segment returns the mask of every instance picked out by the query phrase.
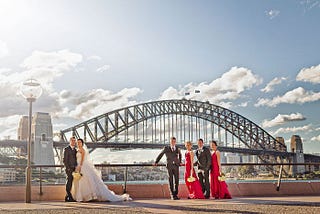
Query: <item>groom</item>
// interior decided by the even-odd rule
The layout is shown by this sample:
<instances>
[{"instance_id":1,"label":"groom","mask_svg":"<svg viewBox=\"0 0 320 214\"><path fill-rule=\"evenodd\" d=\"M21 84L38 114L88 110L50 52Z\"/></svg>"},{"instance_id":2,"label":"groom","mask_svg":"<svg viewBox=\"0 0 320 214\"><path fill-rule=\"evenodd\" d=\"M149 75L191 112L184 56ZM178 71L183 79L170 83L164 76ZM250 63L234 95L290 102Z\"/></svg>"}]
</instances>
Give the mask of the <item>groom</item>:
<instances>
[{"instance_id":1,"label":"groom","mask_svg":"<svg viewBox=\"0 0 320 214\"><path fill-rule=\"evenodd\" d=\"M70 138L70 144L66 147L64 149L64 154L63 163L64 163L67 176L66 188L66 192L65 201L68 202L75 202L75 201L72 196L71 191L73 179L73 175L72 174L75 169L77 165L76 154L75 143L76 145L76 139L74 136Z\"/></svg>"}]
</instances>

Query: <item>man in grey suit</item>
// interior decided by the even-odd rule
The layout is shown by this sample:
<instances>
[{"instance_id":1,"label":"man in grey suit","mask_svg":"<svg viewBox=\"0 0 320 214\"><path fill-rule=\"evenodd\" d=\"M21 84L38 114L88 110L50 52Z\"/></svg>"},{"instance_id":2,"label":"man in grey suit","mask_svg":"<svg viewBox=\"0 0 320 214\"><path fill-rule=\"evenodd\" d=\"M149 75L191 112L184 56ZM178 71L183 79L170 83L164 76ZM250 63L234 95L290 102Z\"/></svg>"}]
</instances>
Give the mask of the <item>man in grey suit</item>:
<instances>
[{"instance_id":1,"label":"man in grey suit","mask_svg":"<svg viewBox=\"0 0 320 214\"><path fill-rule=\"evenodd\" d=\"M72 196L71 191L73 179L73 177L72 173L74 172L77 165L76 154L75 143L76 145L76 138L72 136L70 139L70 144L66 147L64 148L64 152L63 163L64 163L67 176L66 188L66 192L65 201L68 202L75 202L75 201Z\"/></svg>"},{"instance_id":2,"label":"man in grey suit","mask_svg":"<svg viewBox=\"0 0 320 214\"><path fill-rule=\"evenodd\" d=\"M156 159L154 165L157 165L160 160L163 156L165 153L167 161L167 162L166 166L168 171L169 180L169 184L171 196L172 201L173 200L179 200L178 194L179 178L179 167L181 163L181 159L182 157L180 149L176 147L176 138L171 136L170 145L164 147L161 152Z\"/></svg>"},{"instance_id":3,"label":"man in grey suit","mask_svg":"<svg viewBox=\"0 0 320 214\"><path fill-rule=\"evenodd\" d=\"M206 147L202 146L204 145L203 139L199 139L198 142L198 148L196 152L197 162L194 164L198 166L198 175L201 186L206 199L210 198L210 187L209 176L209 172L211 168L211 155L210 150Z\"/></svg>"}]
</instances>

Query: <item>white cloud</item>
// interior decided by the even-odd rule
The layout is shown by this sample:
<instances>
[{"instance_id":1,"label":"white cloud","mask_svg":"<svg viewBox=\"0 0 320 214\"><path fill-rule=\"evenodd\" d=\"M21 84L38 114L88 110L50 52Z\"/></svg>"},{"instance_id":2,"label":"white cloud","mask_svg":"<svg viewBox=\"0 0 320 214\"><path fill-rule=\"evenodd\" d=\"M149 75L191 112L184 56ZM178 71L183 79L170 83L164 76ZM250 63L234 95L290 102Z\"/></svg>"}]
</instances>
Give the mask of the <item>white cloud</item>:
<instances>
[{"instance_id":1,"label":"white cloud","mask_svg":"<svg viewBox=\"0 0 320 214\"><path fill-rule=\"evenodd\" d=\"M50 69L55 68L59 71L64 71L76 66L78 63L82 61L82 55L75 53L73 53L68 50L59 50L61 51L53 52L34 51L31 56L25 59L22 65L24 67L28 69L45 68L46 68Z\"/></svg>"},{"instance_id":2,"label":"white cloud","mask_svg":"<svg viewBox=\"0 0 320 214\"><path fill-rule=\"evenodd\" d=\"M280 78L277 77L275 78L266 85L265 88L261 89L261 91L266 93L270 92L274 90L273 88L276 84L277 85L281 84L283 80L287 80L285 79L287 78L283 77Z\"/></svg>"},{"instance_id":3,"label":"white cloud","mask_svg":"<svg viewBox=\"0 0 320 214\"><path fill-rule=\"evenodd\" d=\"M320 100L320 92L306 91L303 87L299 87L290 91L289 91L282 96L278 96L271 99L269 99L259 98L257 103L255 105L256 107L261 106L265 106L274 107L282 103L287 103L292 104L297 103L302 104L308 102L312 102Z\"/></svg>"},{"instance_id":4,"label":"white cloud","mask_svg":"<svg viewBox=\"0 0 320 214\"><path fill-rule=\"evenodd\" d=\"M90 56L86 59L89 60L95 60L100 61L102 58L100 56L94 55L92 56Z\"/></svg>"},{"instance_id":5,"label":"white cloud","mask_svg":"<svg viewBox=\"0 0 320 214\"><path fill-rule=\"evenodd\" d=\"M102 89L95 89L81 93L74 93L70 91L64 90L60 92L52 92L43 94L34 104L34 110L40 109L44 112L49 112L53 119L53 120L61 122L54 122L62 128L66 128L70 126L60 121L69 121L73 125L79 122L110 111L122 107L136 104L136 96L142 92L142 90L138 88L126 88L116 93ZM4 99L1 99L0 112L0 138L2 137L11 136L11 138L16 138L17 128L20 117L20 114L14 117L8 116L19 113L22 115L27 113L27 102L23 100L23 98L19 96L13 96L9 93ZM56 126L54 130L58 130Z\"/></svg>"},{"instance_id":6,"label":"white cloud","mask_svg":"<svg viewBox=\"0 0 320 214\"><path fill-rule=\"evenodd\" d=\"M313 137L312 136L311 141L316 141L320 142L320 135L317 136Z\"/></svg>"},{"instance_id":7,"label":"white cloud","mask_svg":"<svg viewBox=\"0 0 320 214\"><path fill-rule=\"evenodd\" d=\"M299 134L296 132L303 132L312 131L312 125L308 124L310 125L307 125L299 127L292 127L280 128L274 132L270 132L273 134L271 135L277 135L281 133L292 133L292 135L297 134Z\"/></svg>"},{"instance_id":8,"label":"white cloud","mask_svg":"<svg viewBox=\"0 0 320 214\"><path fill-rule=\"evenodd\" d=\"M253 74L252 71L246 68L242 67L232 67L229 71L225 73L219 78L215 80L211 83L209 84L210 88L207 89L212 90L217 89L220 91L231 91L235 92L240 93L247 89L251 88L255 85L259 85L262 81L258 76Z\"/></svg>"},{"instance_id":9,"label":"white cloud","mask_svg":"<svg viewBox=\"0 0 320 214\"><path fill-rule=\"evenodd\" d=\"M62 76L66 72L70 71L76 67L82 60L82 55L77 53L70 52L69 50L59 50L61 51L52 52L34 51L31 56L27 57L24 61L21 66L28 70L24 72L30 77L36 77L44 85L51 84L55 78Z\"/></svg>"},{"instance_id":10,"label":"white cloud","mask_svg":"<svg viewBox=\"0 0 320 214\"><path fill-rule=\"evenodd\" d=\"M172 87L170 87L161 93L160 100L168 99L172 99L185 97L188 99L195 99L205 101L209 101L216 104L226 107L231 107L232 103L229 101L239 98L244 91L250 89L255 85L259 85L262 81L258 76L253 74L251 70L241 67L233 67L219 78L214 80L210 83L203 82L199 84L189 83L187 85L181 86L177 89ZM200 91L200 93L195 93L195 91ZM185 93L190 93L186 96Z\"/></svg>"},{"instance_id":11,"label":"white cloud","mask_svg":"<svg viewBox=\"0 0 320 214\"><path fill-rule=\"evenodd\" d=\"M10 72L10 69L4 68L0 68L0 136L10 136L14 138L17 136L16 131L20 116L15 116L16 121L12 123L5 121L10 119L11 115L23 115L27 113L27 103L18 93L21 82L33 76L37 77L44 89L42 96L34 103L34 111L40 110L44 112L49 112L56 124L61 124L61 121L68 121L67 123L74 124L80 120L84 120L120 107L136 104L136 96L143 91L138 88L126 88L116 93L102 89L95 89L78 93L66 90L57 91L52 87L53 81L62 76L67 72L73 71L82 60L82 55L65 50L50 52L34 51L31 56L27 57L23 62L21 66L28 70L20 72ZM67 126L63 124L64 128Z\"/></svg>"},{"instance_id":12,"label":"white cloud","mask_svg":"<svg viewBox=\"0 0 320 214\"><path fill-rule=\"evenodd\" d=\"M244 102L240 104L239 103L239 107L247 107L248 106L248 102Z\"/></svg>"},{"instance_id":13,"label":"white cloud","mask_svg":"<svg viewBox=\"0 0 320 214\"><path fill-rule=\"evenodd\" d=\"M69 100L69 104L73 106L69 112L68 111L68 116L77 119L83 119L85 120L118 108L131 105L136 104L136 100L135 102L134 99L138 94L142 93L142 90L138 88L125 88L115 94L110 91L102 89L94 89L82 94L74 95Z\"/></svg>"},{"instance_id":14,"label":"white cloud","mask_svg":"<svg viewBox=\"0 0 320 214\"><path fill-rule=\"evenodd\" d=\"M296 78L297 81L301 81L314 83L315 84L320 83L320 64L317 66L313 66L309 68L305 68L301 69Z\"/></svg>"},{"instance_id":15,"label":"white cloud","mask_svg":"<svg viewBox=\"0 0 320 214\"><path fill-rule=\"evenodd\" d=\"M24 103L26 106L27 102L22 102L25 100L18 94L19 90L19 86L21 86L17 83L13 83L9 81L6 80L6 76L0 74L0 92L1 90L0 97L0 117L4 117L17 114L23 114L23 110L25 109Z\"/></svg>"},{"instance_id":16,"label":"white cloud","mask_svg":"<svg viewBox=\"0 0 320 214\"><path fill-rule=\"evenodd\" d=\"M0 68L0 75L5 75L6 76L10 74L8 73L12 70L9 68Z\"/></svg>"},{"instance_id":17,"label":"white cloud","mask_svg":"<svg viewBox=\"0 0 320 214\"><path fill-rule=\"evenodd\" d=\"M110 69L110 65L103 65L103 66L98 68L96 71L102 73L108 71Z\"/></svg>"},{"instance_id":18,"label":"white cloud","mask_svg":"<svg viewBox=\"0 0 320 214\"><path fill-rule=\"evenodd\" d=\"M319 9L320 7L320 1L318 0L301 0L300 3L300 4L304 6L304 12L308 12L306 11L311 10L318 7Z\"/></svg>"},{"instance_id":19,"label":"white cloud","mask_svg":"<svg viewBox=\"0 0 320 214\"><path fill-rule=\"evenodd\" d=\"M7 44L4 42L0 40L0 58L7 56L9 52L8 49Z\"/></svg>"},{"instance_id":20,"label":"white cloud","mask_svg":"<svg viewBox=\"0 0 320 214\"><path fill-rule=\"evenodd\" d=\"M220 106L225 108L230 109L232 106L232 102L223 102L223 101L219 103Z\"/></svg>"},{"instance_id":21,"label":"white cloud","mask_svg":"<svg viewBox=\"0 0 320 214\"><path fill-rule=\"evenodd\" d=\"M21 116L22 115L10 115L12 116L4 117L0 117L0 130L4 130L0 132L0 139L5 139L9 138L14 139L17 137L17 130L18 126Z\"/></svg>"},{"instance_id":22,"label":"white cloud","mask_svg":"<svg viewBox=\"0 0 320 214\"><path fill-rule=\"evenodd\" d=\"M265 11L266 16L270 18L270 19L274 19L276 17L280 14L280 11L278 10L272 9L268 11Z\"/></svg>"},{"instance_id":23,"label":"white cloud","mask_svg":"<svg viewBox=\"0 0 320 214\"><path fill-rule=\"evenodd\" d=\"M300 113L293 113L289 115L286 115L278 114L274 119L270 120L264 120L262 124L262 127L265 128L273 127L279 125L281 125L287 122L296 121L301 121L307 119Z\"/></svg>"},{"instance_id":24,"label":"white cloud","mask_svg":"<svg viewBox=\"0 0 320 214\"><path fill-rule=\"evenodd\" d=\"M81 62L82 58L81 54L73 53L67 50L61 50L63 51L51 52L34 51L31 56L27 57L22 64L22 67L26 68L27 70L20 72L13 72L8 68L1 68L0 72L0 137L12 136L10 138L16 138L17 134L17 127L21 115L27 114L27 103L19 93L20 84L27 79L36 76L41 83L42 87L44 88L42 96L34 103L34 112L40 109L44 112L49 112L54 117L62 116L69 112L62 101L64 97L60 98L60 94L53 89L52 84L55 79L61 76L65 73L71 70ZM62 95L67 96L63 92Z\"/></svg>"},{"instance_id":25,"label":"white cloud","mask_svg":"<svg viewBox=\"0 0 320 214\"><path fill-rule=\"evenodd\" d=\"M27 57L23 62L22 66L29 70L21 72L9 72L11 69L1 69L0 76L0 117L4 117L16 114L25 114L26 103L19 93L20 84L27 79L36 76L44 89L43 94L39 100L35 104L36 107L41 107L42 111L53 112L54 115L63 110L59 102L59 94L51 87L54 80L58 77L69 71L81 62L82 56L79 54L73 53L67 50L63 50L55 52L48 52L34 51L31 56Z\"/></svg>"}]
</instances>

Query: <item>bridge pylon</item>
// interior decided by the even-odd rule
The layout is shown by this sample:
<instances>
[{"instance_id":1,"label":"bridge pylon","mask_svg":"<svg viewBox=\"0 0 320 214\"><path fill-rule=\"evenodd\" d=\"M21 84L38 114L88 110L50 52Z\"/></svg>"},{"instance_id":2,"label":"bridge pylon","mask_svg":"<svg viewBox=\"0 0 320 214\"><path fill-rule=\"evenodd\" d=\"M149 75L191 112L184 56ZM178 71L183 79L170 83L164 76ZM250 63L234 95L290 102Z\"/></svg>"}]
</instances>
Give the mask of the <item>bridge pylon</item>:
<instances>
[{"instance_id":1,"label":"bridge pylon","mask_svg":"<svg viewBox=\"0 0 320 214\"><path fill-rule=\"evenodd\" d=\"M291 140L291 145L290 143L291 148L291 152L295 153L294 157L293 158L293 163L305 163L305 161L303 151L303 146L302 141L300 136L296 135L292 135ZM301 174L305 173L305 166L303 165L295 165L291 167L291 172L293 176L296 176L298 173Z\"/></svg>"},{"instance_id":2,"label":"bridge pylon","mask_svg":"<svg viewBox=\"0 0 320 214\"><path fill-rule=\"evenodd\" d=\"M50 165L54 165L55 163L54 159L53 146L53 135L51 117L49 113L38 112L33 115L32 119L31 132L31 161L33 164ZM18 130L18 140L28 141L28 116L23 116L20 120Z\"/></svg>"}]
</instances>

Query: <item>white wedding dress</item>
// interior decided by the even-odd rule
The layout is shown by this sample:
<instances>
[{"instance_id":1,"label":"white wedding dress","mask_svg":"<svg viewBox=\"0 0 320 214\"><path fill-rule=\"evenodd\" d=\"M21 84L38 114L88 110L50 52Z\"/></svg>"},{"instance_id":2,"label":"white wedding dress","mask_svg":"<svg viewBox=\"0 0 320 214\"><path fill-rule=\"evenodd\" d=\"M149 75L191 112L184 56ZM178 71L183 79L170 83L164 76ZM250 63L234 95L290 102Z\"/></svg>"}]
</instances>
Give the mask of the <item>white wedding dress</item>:
<instances>
[{"instance_id":1,"label":"white wedding dress","mask_svg":"<svg viewBox=\"0 0 320 214\"><path fill-rule=\"evenodd\" d=\"M90 160L88 160L89 153L85 149L85 155L83 163L81 168L81 172L82 176L78 181L74 179L72 187L72 194L75 200L79 202L84 202L93 200L96 201L119 201L132 200L128 194L117 195L106 186L101 178L101 174L94 166ZM76 155L78 166L81 162L81 153L78 151Z\"/></svg>"}]
</instances>

